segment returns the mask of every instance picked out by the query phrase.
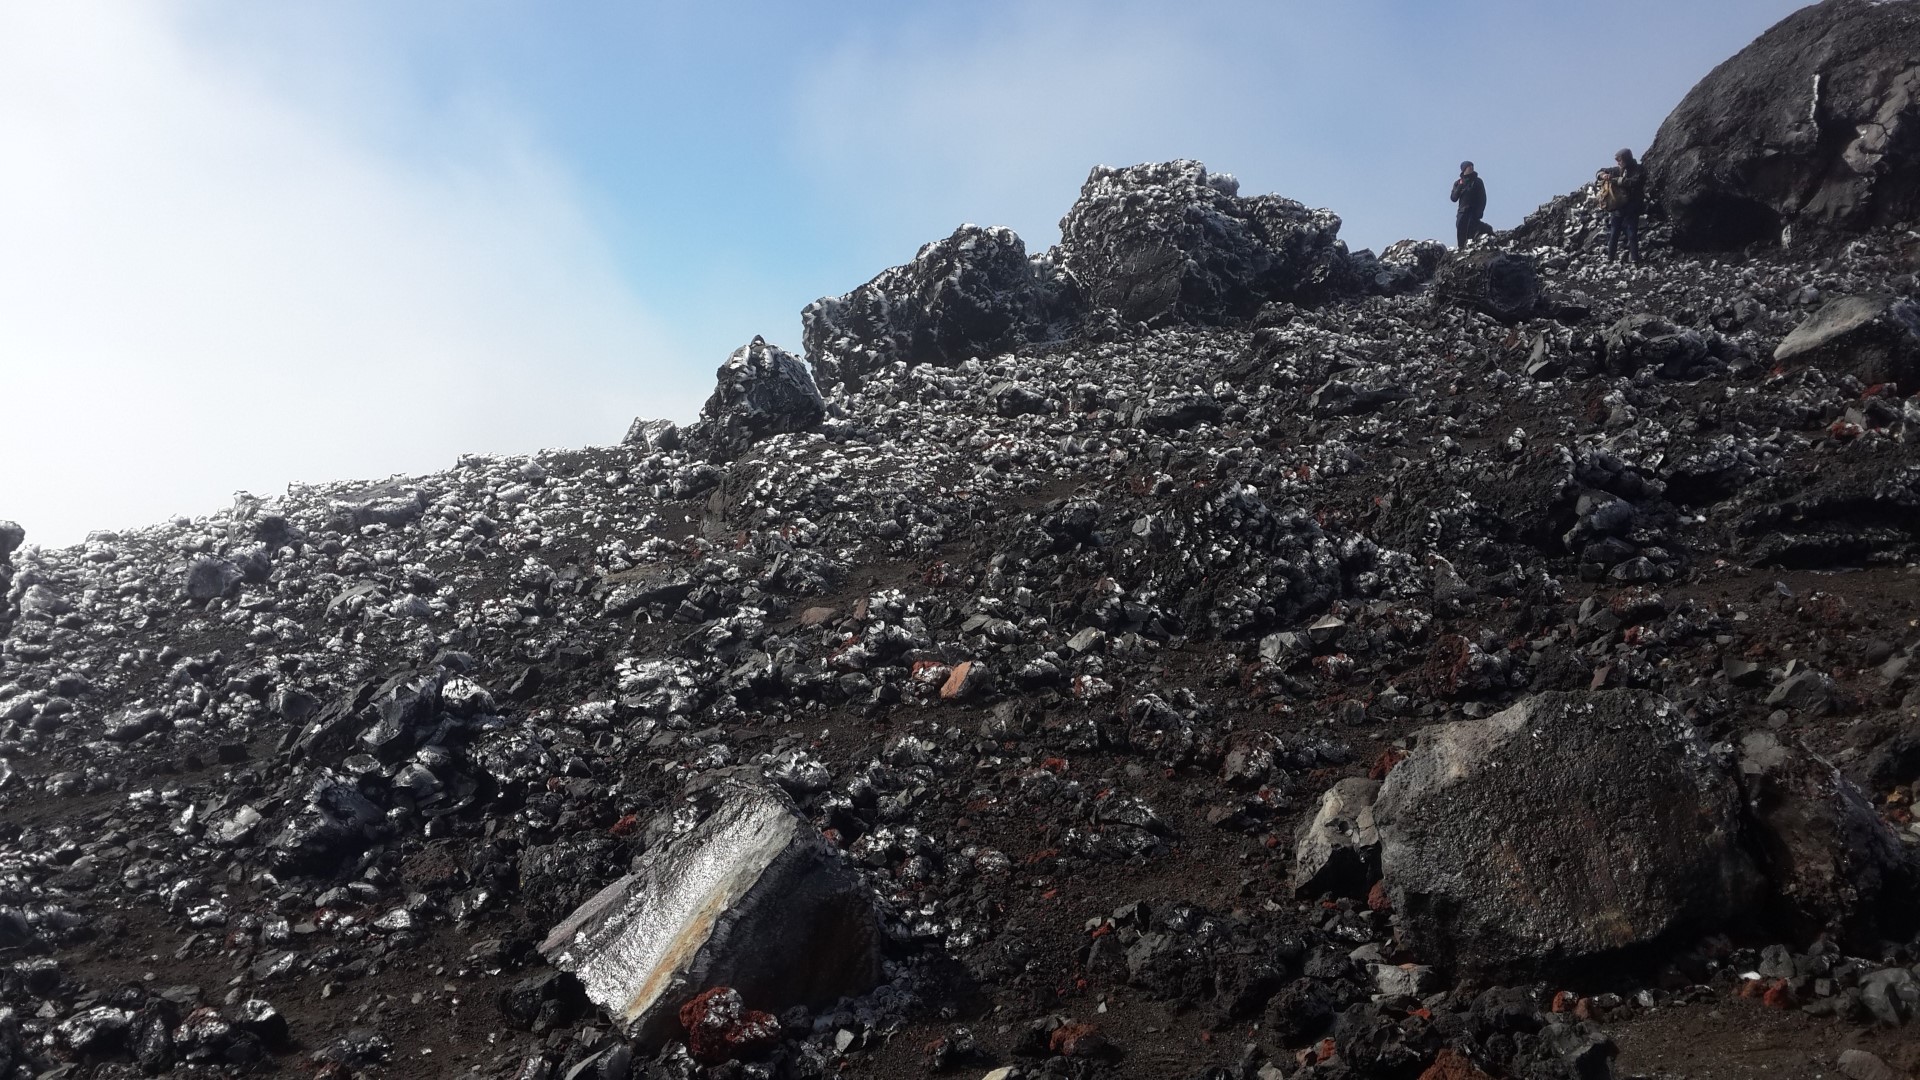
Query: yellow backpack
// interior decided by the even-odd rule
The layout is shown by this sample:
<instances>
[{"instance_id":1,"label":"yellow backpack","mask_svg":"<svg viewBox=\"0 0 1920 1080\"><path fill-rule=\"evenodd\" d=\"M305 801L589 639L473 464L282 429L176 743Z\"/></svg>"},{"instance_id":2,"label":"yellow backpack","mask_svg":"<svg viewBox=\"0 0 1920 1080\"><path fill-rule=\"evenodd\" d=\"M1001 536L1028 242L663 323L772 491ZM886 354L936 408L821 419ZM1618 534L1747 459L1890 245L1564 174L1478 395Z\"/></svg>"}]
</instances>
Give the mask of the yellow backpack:
<instances>
[{"instance_id":1,"label":"yellow backpack","mask_svg":"<svg viewBox=\"0 0 1920 1080\"><path fill-rule=\"evenodd\" d=\"M1626 185L1621 182L1621 178L1611 173L1604 173L1600 176L1597 202L1601 208L1611 211L1623 209L1628 201Z\"/></svg>"}]
</instances>

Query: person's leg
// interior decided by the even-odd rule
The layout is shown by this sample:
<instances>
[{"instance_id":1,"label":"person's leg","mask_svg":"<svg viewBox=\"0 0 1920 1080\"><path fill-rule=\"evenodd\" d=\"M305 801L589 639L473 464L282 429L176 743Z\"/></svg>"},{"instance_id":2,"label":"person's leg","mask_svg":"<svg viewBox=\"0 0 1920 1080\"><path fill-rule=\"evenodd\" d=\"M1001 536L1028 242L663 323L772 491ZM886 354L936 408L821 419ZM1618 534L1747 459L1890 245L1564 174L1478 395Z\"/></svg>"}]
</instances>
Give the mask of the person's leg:
<instances>
[{"instance_id":1,"label":"person's leg","mask_svg":"<svg viewBox=\"0 0 1920 1080\"><path fill-rule=\"evenodd\" d=\"M1631 215L1627 221L1628 241L1628 252L1630 260L1634 266L1641 265L1641 258L1638 246L1639 219L1637 215Z\"/></svg>"},{"instance_id":2,"label":"person's leg","mask_svg":"<svg viewBox=\"0 0 1920 1080\"><path fill-rule=\"evenodd\" d=\"M1616 257L1616 247L1622 223L1622 215L1616 211L1609 214L1607 250L1607 258L1613 261Z\"/></svg>"},{"instance_id":3,"label":"person's leg","mask_svg":"<svg viewBox=\"0 0 1920 1080\"><path fill-rule=\"evenodd\" d=\"M1472 235L1472 228L1470 220L1463 216L1456 219L1456 232L1457 240L1456 247L1464 249Z\"/></svg>"}]
</instances>

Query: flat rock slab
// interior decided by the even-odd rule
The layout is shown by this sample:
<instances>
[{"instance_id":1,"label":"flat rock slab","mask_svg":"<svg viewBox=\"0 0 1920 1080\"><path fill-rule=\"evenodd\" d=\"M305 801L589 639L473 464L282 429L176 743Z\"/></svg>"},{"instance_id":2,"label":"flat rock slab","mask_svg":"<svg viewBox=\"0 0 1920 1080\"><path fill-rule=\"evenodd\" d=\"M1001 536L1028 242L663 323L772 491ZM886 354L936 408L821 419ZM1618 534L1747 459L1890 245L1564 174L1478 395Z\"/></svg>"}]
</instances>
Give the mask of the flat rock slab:
<instances>
[{"instance_id":1,"label":"flat rock slab","mask_svg":"<svg viewBox=\"0 0 1920 1080\"><path fill-rule=\"evenodd\" d=\"M880 977L880 928L866 887L782 793L763 784L728 779L696 795L694 810L706 812L696 825L641 855L634 872L612 883L554 927L539 949L555 966L579 976L589 997L633 1038L653 1044L675 1031L681 1006L705 989L732 986L750 1008L776 1012L795 1005L818 1006L873 987Z\"/></svg>"},{"instance_id":2,"label":"flat rock slab","mask_svg":"<svg viewBox=\"0 0 1920 1080\"><path fill-rule=\"evenodd\" d=\"M1388 774L1372 811L1381 839L1381 870L1402 940L1420 961L1470 971L1546 969L1643 946L1688 926L1719 925L1752 902L1760 882L1737 839L1741 798L1728 766L1717 760L1672 703L1654 693L1620 691L1540 694L1489 718L1424 728L1412 753Z\"/></svg>"},{"instance_id":3,"label":"flat rock slab","mask_svg":"<svg viewBox=\"0 0 1920 1080\"><path fill-rule=\"evenodd\" d=\"M1777 346L1773 357L1781 364L1807 364L1837 373L1852 374L1869 384L1892 381L1908 387L1920 382L1920 305L1908 300L1879 296L1849 296L1833 299L1812 313Z\"/></svg>"}]
</instances>

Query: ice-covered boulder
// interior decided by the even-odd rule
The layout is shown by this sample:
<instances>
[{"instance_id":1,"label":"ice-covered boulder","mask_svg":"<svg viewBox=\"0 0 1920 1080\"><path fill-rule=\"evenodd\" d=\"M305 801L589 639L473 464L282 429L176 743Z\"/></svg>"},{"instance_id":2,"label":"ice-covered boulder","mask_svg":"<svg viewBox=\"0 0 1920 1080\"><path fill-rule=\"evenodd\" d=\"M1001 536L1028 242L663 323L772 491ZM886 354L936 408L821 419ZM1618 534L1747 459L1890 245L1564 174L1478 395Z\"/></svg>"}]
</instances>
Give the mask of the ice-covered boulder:
<instances>
[{"instance_id":1,"label":"ice-covered boulder","mask_svg":"<svg viewBox=\"0 0 1920 1080\"><path fill-rule=\"evenodd\" d=\"M750 343L734 351L717 372L717 387L702 409L699 425L707 439L712 458L727 461L742 454L752 444L773 435L804 431L819 423L825 416L824 399L802 360L756 336Z\"/></svg>"},{"instance_id":2,"label":"ice-covered boulder","mask_svg":"<svg viewBox=\"0 0 1920 1080\"><path fill-rule=\"evenodd\" d=\"M1046 339L1072 322L1082 307L1079 291L1047 258L1030 259L1021 238L1008 228L962 225L945 239L923 246L910 263L890 268L844 296L820 298L802 312L805 351L823 385L856 387L872 372L894 362L951 366L975 357L990 357L1027 342Z\"/></svg>"},{"instance_id":3,"label":"ice-covered boulder","mask_svg":"<svg viewBox=\"0 0 1920 1080\"><path fill-rule=\"evenodd\" d=\"M609 885L552 929L539 950L556 966L579 977L589 997L632 1037L654 1043L674 1029L681 1007L705 989L733 987L752 1008L779 1011L797 1005L816 1006L872 988L880 976L880 930L871 897L857 876L777 787L729 777L697 793L691 804L675 811L675 821L698 816L698 823L651 848L636 862L633 872Z\"/></svg>"},{"instance_id":4,"label":"ice-covered boulder","mask_svg":"<svg viewBox=\"0 0 1920 1080\"><path fill-rule=\"evenodd\" d=\"M1779 240L1786 225L1798 231L1851 233L1920 217L1920 5L1869 0L1827 0L1791 14L1700 81L1665 120L1645 157L1655 189L1673 220L1675 242L1684 248L1720 250Z\"/></svg>"},{"instance_id":5,"label":"ice-covered boulder","mask_svg":"<svg viewBox=\"0 0 1920 1080\"><path fill-rule=\"evenodd\" d=\"M1188 159L1120 168L1094 167L1074 205L1060 223L1059 264L1079 282L1092 304L1115 309L1127 319L1156 323L1182 321L1212 324L1254 314L1262 303L1275 299L1306 300L1364 289L1338 236L1341 220L1330 211L1313 209L1278 195L1240 196L1236 179Z\"/></svg>"}]
</instances>

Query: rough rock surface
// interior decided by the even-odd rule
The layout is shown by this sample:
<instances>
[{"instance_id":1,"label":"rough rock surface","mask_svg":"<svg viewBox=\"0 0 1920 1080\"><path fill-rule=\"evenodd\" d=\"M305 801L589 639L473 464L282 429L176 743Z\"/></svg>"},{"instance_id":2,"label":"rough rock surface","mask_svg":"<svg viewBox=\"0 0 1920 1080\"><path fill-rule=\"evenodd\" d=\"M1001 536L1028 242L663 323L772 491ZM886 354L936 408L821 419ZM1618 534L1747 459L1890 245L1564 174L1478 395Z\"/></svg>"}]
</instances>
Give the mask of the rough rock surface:
<instances>
[{"instance_id":1,"label":"rough rock surface","mask_svg":"<svg viewBox=\"0 0 1920 1080\"><path fill-rule=\"evenodd\" d=\"M1364 895L1368 886L1379 877L1379 836L1372 809L1381 781L1365 778L1349 778L1334 785L1324 794L1318 812L1303 825L1296 840L1292 878L1296 891L1304 895L1317 895L1322 892Z\"/></svg>"},{"instance_id":2,"label":"rough rock surface","mask_svg":"<svg viewBox=\"0 0 1920 1080\"><path fill-rule=\"evenodd\" d=\"M1533 260L1525 255L1487 247L1482 247L1450 256L1440 264L1433 281L1433 295L1438 302L1457 305L1489 315L1505 323L1514 323L1535 314L1542 301L1540 280Z\"/></svg>"},{"instance_id":3,"label":"rough rock surface","mask_svg":"<svg viewBox=\"0 0 1920 1080\"><path fill-rule=\"evenodd\" d=\"M1920 218L1920 21L1920 10L1910 3L1875 0L1823 0L1789 16L1701 80L1665 120L1645 158L1655 190L1673 221L1675 242L1687 249L1727 250L1758 242L1777 242L1787 227L1799 235L1821 232L1850 233Z\"/></svg>"},{"instance_id":4,"label":"rough rock surface","mask_svg":"<svg viewBox=\"0 0 1920 1080\"><path fill-rule=\"evenodd\" d=\"M1021 238L1007 228L963 225L946 239L925 245L910 263L888 269L847 295L818 299L801 313L806 353L823 385L857 387L867 376L890 363L954 365L972 358L998 355L1015 346L1065 335L1084 304L1072 279L1060 273L1047 258L1029 258Z\"/></svg>"},{"instance_id":5,"label":"rough rock surface","mask_svg":"<svg viewBox=\"0 0 1920 1080\"><path fill-rule=\"evenodd\" d=\"M1381 871L1402 938L1415 953L1438 964L1478 970L1550 968L1645 946L1690 929L1726 925L1748 904L1758 878L1739 842L1740 791L1677 707L1658 695L1624 690L1593 694L1543 693L1484 720L1468 720L1420 731L1411 754L1391 771L1372 810L1379 833Z\"/></svg>"},{"instance_id":6,"label":"rough rock surface","mask_svg":"<svg viewBox=\"0 0 1920 1080\"><path fill-rule=\"evenodd\" d=\"M1092 304L1117 310L1127 320L1150 322L1216 322L1251 315L1264 302L1277 299L1298 300L1358 291L1346 249L1338 240L1339 217L1276 195L1239 196L1237 180L1191 160L1122 168L1096 167L1083 186L1078 200L1062 220L1057 262L1078 282Z\"/></svg>"},{"instance_id":7,"label":"rough rock surface","mask_svg":"<svg viewBox=\"0 0 1920 1080\"><path fill-rule=\"evenodd\" d=\"M804 431L818 424L825 415L824 401L805 362L758 337L733 352L718 370L716 389L702 408L699 426L715 460L730 460L746 451L753 443L771 436Z\"/></svg>"},{"instance_id":8,"label":"rough rock surface","mask_svg":"<svg viewBox=\"0 0 1920 1080\"><path fill-rule=\"evenodd\" d=\"M1770 733L1756 733L1742 743L1741 770L1753 819L1752 842L1788 916L1799 922L1801 934L1825 933L1852 942L1871 941L1913 919L1913 913L1897 910L1917 895L1915 876L1920 869L1873 808L1870 798L1829 763L1780 746Z\"/></svg>"}]
</instances>

